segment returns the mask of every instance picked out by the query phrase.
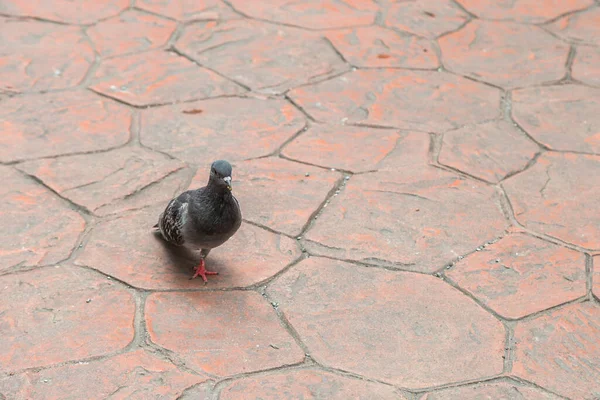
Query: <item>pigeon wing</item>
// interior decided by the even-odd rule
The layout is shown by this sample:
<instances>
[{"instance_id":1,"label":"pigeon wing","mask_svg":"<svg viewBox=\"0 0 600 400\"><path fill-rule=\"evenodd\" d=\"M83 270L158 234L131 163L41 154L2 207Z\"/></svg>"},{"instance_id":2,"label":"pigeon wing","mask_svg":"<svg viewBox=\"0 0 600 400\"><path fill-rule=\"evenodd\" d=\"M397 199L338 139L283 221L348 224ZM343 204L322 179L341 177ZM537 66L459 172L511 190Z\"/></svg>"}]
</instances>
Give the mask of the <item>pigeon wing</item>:
<instances>
[{"instance_id":1,"label":"pigeon wing","mask_svg":"<svg viewBox=\"0 0 600 400\"><path fill-rule=\"evenodd\" d=\"M165 240L173 244L180 246L184 244L184 240L182 228L187 217L188 207L188 199L185 193L170 201L163 213L160 215L158 223L158 228Z\"/></svg>"}]
</instances>

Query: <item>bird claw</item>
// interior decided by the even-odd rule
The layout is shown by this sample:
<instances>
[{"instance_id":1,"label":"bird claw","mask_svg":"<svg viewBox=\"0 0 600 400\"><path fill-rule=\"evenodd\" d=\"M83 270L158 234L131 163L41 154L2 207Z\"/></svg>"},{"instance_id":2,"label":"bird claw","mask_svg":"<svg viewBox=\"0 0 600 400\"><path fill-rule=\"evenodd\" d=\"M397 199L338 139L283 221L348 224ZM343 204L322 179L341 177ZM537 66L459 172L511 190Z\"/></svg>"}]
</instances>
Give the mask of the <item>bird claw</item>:
<instances>
[{"instance_id":1,"label":"bird claw","mask_svg":"<svg viewBox=\"0 0 600 400\"><path fill-rule=\"evenodd\" d=\"M207 283L207 279L206 275L218 275L218 272L214 271L209 271L205 269L205 263L204 259L202 259L196 269L194 275L189 279L191 280L199 276L203 279L205 286Z\"/></svg>"}]
</instances>

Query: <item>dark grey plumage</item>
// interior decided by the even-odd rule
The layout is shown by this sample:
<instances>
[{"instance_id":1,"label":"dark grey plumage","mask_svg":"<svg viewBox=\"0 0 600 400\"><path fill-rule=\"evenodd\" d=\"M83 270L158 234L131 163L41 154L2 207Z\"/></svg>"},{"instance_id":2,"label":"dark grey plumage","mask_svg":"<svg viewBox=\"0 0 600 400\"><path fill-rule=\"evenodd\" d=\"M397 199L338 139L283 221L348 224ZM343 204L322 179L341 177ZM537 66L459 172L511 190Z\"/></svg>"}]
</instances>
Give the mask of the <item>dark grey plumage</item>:
<instances>
[{"instance_id":1,"label":"dark grey plumage","mask_svg":"<svg viewBox=\"0 0 600 400\"><path fill-rule=\"evenodd\" d=\"M231 166L227 161L219 160L212 164L208 185L199 189L184 192L169 202L155 226L167 242L179 246L185 246L195 250L201 249L201 260L194 277L201 275L206 282L204 273L213 274L204 270L204 259L212 249L223 244L239 229L242 220L241 211L237 199L233 196L231 186Z\"/></svg>"}]
</instances>

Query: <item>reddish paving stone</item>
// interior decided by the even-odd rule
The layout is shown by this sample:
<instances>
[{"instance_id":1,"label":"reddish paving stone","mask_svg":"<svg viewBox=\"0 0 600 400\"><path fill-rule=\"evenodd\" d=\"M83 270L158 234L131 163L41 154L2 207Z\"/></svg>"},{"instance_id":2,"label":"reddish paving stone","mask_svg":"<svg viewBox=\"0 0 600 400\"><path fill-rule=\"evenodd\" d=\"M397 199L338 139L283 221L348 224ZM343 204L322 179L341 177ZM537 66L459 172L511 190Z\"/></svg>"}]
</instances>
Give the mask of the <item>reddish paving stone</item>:
<instances>
[{"instance_id":1,"label":"reddish paving stone","mask_svg":"<svg viewBox=\"0 0 600 400\"><path fill-rule=\"evenodd\" d=\"M102 19L110 17L118 14L129 6L130 0L54 0L50 1L36 0L24 2L19 0L3 0L0 4L0 13L14 16L39 18L54 21L73 24L91 24Z\"/></svg>"},{"instance_id":2,"label":"reddish paving stone","mask_svg":"<svg viewBox=\"0 0 600 400\"><path fill-rule=\"evenodd\" d=\"M511 382L492 382L490 383L483 383L442 390L428 394L419 400L454 400L458 399L467 400L558 400L562 398L533 387L529 387L519 384Z\"/></svg>"},{"instance_id":3,"label":"reddish paving stone","mask_svg":"<svg viewBox=\"0 0 600 400\"><path fill-rule=\"evenodd\" d=\"M500 120L477 125L470 125L444 134L443 143L439 157L439 162L490 182L497 182L503 179L508 175L524 168L539 150L538 146L530 140L511 123Z\"/></svg>"},{"instance_id":4,"label":"reddish paving stone","mask_svg":"<svg viewBox=\"0 0 600 400\"><path fill-rule=\"evenodd\" d=\"M516 319L550 308L586 295L585 254L577 252L545 241L521 234L514 234L504 238L481 251L470 254L446 274L460 286L470 292L484 304L504 317Z\"/></svg>"},{"instance_id":5,"label":"reddish paving stone","mask_svg":"<svg viewBox=\"0 0 600 400\"><path fill-rule=\"evenodd\" d=\"M142 112L142 143L149 147L166 152L189 163L208 165L215 160L206 158L209 154L215 159L226 159L230 162L263 156L275 151L288 139L301 130L306 123L302 114L289 103L281 99L263 100L248 98L223 98L158 108Z\"/></svg>"},{"instance_id":6,"label":"reddish paving stone","mask_svg":"<svg viewBox=\"0 0 600 400\"><path fill-rule=\"evenodd\" d=\"M94 229L83 251L76 260L75 264L92 267L128 283L133 286L146 289L188 289L205 287L200 279L189 280L199 259L199 254L168 246L152 229L165 205L159 208L145 209L118 219L101 223ZM208 268L219 272L218 276L211 277L207 288L244 287L257 283L274 275L301 255L294 240L248 224L243 224L239 231L225 244L212 251L207 259Z\"/></svg>"},{"instance_id":7,"label":"reddish paving stone","mask_svg":"<svg viewBox=\"0 0 600 400\"><path fill-rule=\"evenodd\" d=\"M468 15L461 10L450 0L441 0L437 1L423 0L417 0L413 1L398 1L391 5L387 11L385 19L385 25L399 30L430 38L434 38L451 31L457 29L469 19Z\"/></svg>"},{"instance_id":8,"label":"reddish paving stone","mask_svg":"<svg viewBox=\"0 0 600 400\"><path fill-rule=\"evenodd\" d=\"M234 194L241 204L244 218L252 222L266 226L276 231L297 236L308 221L312 213L316 211L340 178L340 174L310 166L303 165L278 158L263 158L234 164L233 179ZM205 186L208 180L208 169L200 169L192 183L191 187L200 187ZM265 199L268 199L269 207L265 207Z\"/></svg>"},{"instance_id":9,"label":"reddish paving stone","mask_svg":"<svg viewBox=\"0 0 600 400\"><path fill-rule=\"evenodd\" d=\"M212 394L212 390L214 386L214 382L208 380L207 382L187 388L181 396L177 397L177 400L213 400Z\"/></svg>"},{"instance_id":10,"label":"reddish paving stone","mask_svg":"<svg viewBox=\"0 0 600 400\"><path fill-rule=\"evenodd\" d=\"M129 147L109 152L30 161L16 166L29 174L35 176L60 195L76 203L97 214L102 215L131 208L139 208L146 205L167 202L174 196L182 183L181 179L171 179L163 185L161 181L183 168L183 164L166 156L143 149ZM163 192L153 192L151 197L140 193L153 188L156 184L160 185Z\"/></svg>"},{"instance_id":11,"label":"reddish paving stone","mask_svg":"<svg viewBox=\"0 0 600 400\"><path fill-rule=\"evenodd\" d=\"M597 367L600 363L600 306L591 302L585 302L564 307L549 314L517 325L515 329L516 350L512 373L561 395L576 399L594 399L600 397L600 371Z\"/></svg>"},{"instance_id":12,"label":"reddish paving stone","mask_svg":"<svg viewBox=\"0 0 600 400\"><path fill-rule=\"evenodd\" d=\"M323 258L310 258L277 279L268 289L291 324L296 329L315 360L324 364L411 389L440 385L456 381L481 378L501 373L503 368L504 329L501 323L459 292L440 280L431 276L363 267Z\"/></svg>"},{"instance_id":13,"label":"reddish paving stone","mask_svg":"<svg viewBox=\"0 0 600 400\"><path fill-rule=\"evenodd\" d=\"M186 101L226 95L240 94L245 91L241 87L209 70L203 68L183 57L171 52L157 50L129 56L107 60L99 67L91 88L95 91L135 106L143 106Z\"/></svg>"},{"instance_id":14,"label":"reddish paving stone","mask_svg":"<svg viewBox=\"0 0 600 400\"><path fill-rule=\"evenodd\" d=\"M466 179L436 168L414 165L415 166L352 177L342 193L334 198L306 235L307 247L317 253L378 264L402 267L406 269L424 272L434 272L460 255L470 252L486 241L491 240L504 230L506 224L501 214L493 188L483 184Z\"/></svg>"},{"instance_id":15,"label":"reddish paving stone","mask_svg":"<svg viewBox=\"0 0 600 400\"><path fill-rule=\"evenodd\" d=\"M572 73L573 78L590 85L600 86L600 49L592 47L582 46L577 48L575 59L573 60Z\"/></svg>"},{"instance_id":16,"label":"reddish paving stone","mask_svg":"<svg viewBox=\"0 0 600 400\"><path fill-rule=\"evenodd\" d=\"M594 273L593 278L593 292L595 296L599 299L600 299L600 255L597 255L593 257L593 269Z\"/></svg>"},{"instance_id":17,"label":"reddish paving stone","mask_svg":"<svg viewBox=\"0 0 600 400\"><path fill-rule=\"evenodd\" d=\"M259 376L243 378L234 382L222 390L219 397L222 400L246 398L245 399L278 400L288 399L343 400L351 399L360 400L407 400L390 386L338 376L324 371L308 370L296 370L294 371L284 371L265 376Z\"/></svg>"},{"instance_id":18,"label":"reddish paving stone","mask_svg":"<svg viewBox=\"0 0 600 400\"><path fill-rule=\"evenodd\" d=\"M22 273L0 276L0 314L2 318L0 325L0 335L3 339L3 345L0 349L0 371L14 371L27 368L46 366L62 362L106 354L124 348L133 338L134 333L133 322L135 305L132 294L96 273L79 268L62 266L44 268Z\"/></svg>"},{"instance_id":19,"label":"reddish paving stone","mask_svg":"<svg viewBox=\"0 0 600 400\"><path fill-rule=\"evenodd\" d=\"M55 89L61 89L75 86L82 81L94 60L94 51L83 35L81 29L42 22L0 19L1 28L0 33L0 92L10 93L32 91L45 91Z\"/></svg>"},{"instance_id":20,"label":"reddish paving stone","mask_svg":"<svg viewBox=\"0 0 600 400\"><path fill-rule=\"evenodd\" d=\"M0 161L4 162L108 149L125 144L130 138L129 130L131 119L131 112L125 107L86 91L76 91L33 96L17 97L4 100L0 109Z\"/></svg>"},{"instance_id":21,"label":"reddish paving stone","mask_svg":"<svg viewBox=\"0 0 600 400\"><path fill-rule=\"evenodd\" d=\"M569 243L592 249L600 249L600 214L591 210L598 210L600 194L600 156L568 154L546 153L539 158L534 166L522 173L510 178L503 184L512 203L514 213L518 221L532 230L552 236Z\"/></svg>"},{"instance_id":22,"label":"reddish paving stone","mask_svg":"<svg viewBox=\"0 0 600 400\"><path fill-rule=\"evenodd\" d=\"M421 133L410 133L361 127L348 126L312 125L307 132L302 134L284 149L282 153L287 157L305 162L330 168L334 168L357 172L371 171L389 164L397 167L415 164L426 164L428 160L429 139L428 135Z\"/></svg>"},{"instance_id":23,"label":"reddish paving stone","mask_svg":"<svg viewBox=\"0 0 600 400\"><path fill-rule=\"evenodd\" d=\"M308 83L334 75L348 69L348 67L324 38L307 32L249 20L234 20L222 23L212 22L200 23L189 26L178 41L176 45L179 50L203 65L218 71L226 76L259 92L271 94L278 94L298 85Z\"/></svg>"},{"instance_id":24,"label":"reddish paving stone","mask_svg":"<svg viewBox=\"0 0 600 400\"><path fill-rule=\"evenodd\" d=\"M529 26L511 22L499 22L475 20L457 32L445 36L439 40L444 64L450 70L500 86L509 87L532 85L561 79L566 73L565 66L570 46L561 42L539 27Z\"/></svg>"},{"instance_id":25,"label":"reddish paving stone","mask_svg":"<svg viewBox=\"0 0 600 400\"><path fill-rule=\"evenodd\" d=\"M151 294L147 300L146 313L149 334L152 341L170 350L175 351L188 367L220 376L225 376L272 368L301 362L304 358L304 353L280 323L270 304L256 292L205 292L157 293Z\"/></svg>"},{"instance_id":26,"label":"reddish paving stone","mask_svg":"<svg viewBox=\"0 0 600 400\"><path fill-rule=\"evenodd\" d=\"M50 264L55 263L69 256L79 236L85 228L85 222L81 216L66 207L64 202L60 200L43 187L24 177L9 167L0 167L0 175L3 183L0 187L0 218L3 222L0 232L0 256L2 260L0 267L0 272L13 266L21 264L29 266Z\"/></svg>"},{"instance_id":27,"label":"reddish paving stone","mask_svg":"<svg viewBox=\"0 0 600 400\"><path fill-rule=\"evenodd\" d=\"M292 90L288 95L317 120L332 122L344 121L354 124L362 124L430 131L444 131L469 123L474 123L491 119L497 117L499 113L500 91L496 89L467 79L443 72L427 71L403 71L387 69L383 70L359 70L321 83Z\"/></svg>"},{"instance_id":28,"label":"reddish paving stone","mask_svg":"<svg viewBox=\"0 0 600 400\"><path fill-rule=\"evenodd\" d=\"M327 32L326 36L350 64L361 67L396 67L434 69L438 67L439 63L433 45L429 40L409 34L403 34L377 26Z\"/></svg>"},{"instance_id":29,"label":"reddish paving stone","mask_svg":"<svg viewBox=\"0 0 600 400\"><path fill-rule=\"evenodd\" d=\"M111 398L144 400L149 399L156 399L177 398L188 387L205 380L207 378L180 371L172 364L156 357L142 350L138 350L119 355L100 361L95 361L62 366L39 371L31 371L4 379L0 379L0 392L9 398L15 400L37 399L42 400L59 399L90 399Z\"/></svg>"},{"instance_id":30,"label":"reddish paving stone","mask_svg":"<svg viewBox=\"0 0 600 400\"><path fill-rule=\"evenodd\" d=\"M596 45L600 45L600 7L597 7L590 10L577 13L566 16L549 25L548 28L560 36L569 41L587 43Z\"/></svg>"},{"instance_id":31,"label":"reddish paving stone","mask_svg":"<svg viewBox=\"0 0 600 400\"><path fill-rule=\"evenodd\" d=\"M136 7L147 11L165 16L174 19L183 21L204 20L227 19L237 17L235 13L220 0L136 0Z\"/></svg>"},{"instance_id":32,"label":"reddish paving stone","mask_svg":"<svg viewBox=\"0 0 600 400\"><path fill-rule=\"evenodd\" d=\"M307 0L300 2L285 0L255 1L240 0L230 0L235 9L251 17L312 29L324 29L341 28L360 25L369 25L374 23L378 8L376 2L369 0Z\"/></svg>"},{"instance_id":33,"label":"reddish paving stone","mask_svg":"<svg viewBox=\"0 0 600 400\"><path fill-rule=\"evenodd\" d=\"M566 13L586 8L594 4L593 0L510 0L492 1L470 0L457 0L461 5L480 18L500 20L514 20L519 22L535 24L546 22Z\"/></svg>"},{"instance_id":34,"label":"reddish paving stone","mask_svg":"<svg viewBox=\"0 0 600 400\"><path fill-rule=\"evenodd\" d=\"M600 89L596 89L578 85L559 85L524 89L513 92L512 99L513 104L512 111L513 117L517 123L538 141L551 148L557 150L589 152L600 152L600 116L597 112L600 108Z\"/></svg>"},{"instance_id":35,"label":"reddish paving stone","mask_svg":"<svg viewBox=\"0 0 600 400\"><path fill-rule=\"evenodd\" d=\"M87 30L89 36L95 44L96 50L104 57L127 54L156 48L165 45L176 27L176 23L156 16L150 15L136 11L126 11L118 16L105 21L101 22Z\"/></svg>"}]
</instances>

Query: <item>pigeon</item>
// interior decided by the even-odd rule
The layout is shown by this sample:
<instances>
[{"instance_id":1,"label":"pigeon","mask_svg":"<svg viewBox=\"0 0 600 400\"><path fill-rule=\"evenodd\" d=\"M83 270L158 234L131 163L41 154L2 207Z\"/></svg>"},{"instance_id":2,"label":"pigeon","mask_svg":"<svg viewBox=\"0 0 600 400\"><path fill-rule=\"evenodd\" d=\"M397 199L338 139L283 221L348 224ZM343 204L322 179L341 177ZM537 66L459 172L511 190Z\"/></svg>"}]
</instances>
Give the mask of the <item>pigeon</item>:
<instances>
[{"instance_id":1,"label":"pigeon","mask_svg":"<svg viewBox=\"0 0 600 400\"><path fill-rule=\"evenodd\" d=\"M191 279L201 276L205 284L207 283L207 275L217 275L218 272L205 270L205 259L211 250L221 245L234 235L241 225L242 217L239 203L232 193L231 179L232 169L230 163L224 160L212 162L208 184L200 189L185 191L170 201L159 217L158 222L154 227L155 231L159 232L164 240L176 246L184 246L193 250L201 249L201 259Z\"/></svg>"}]
</instances>

